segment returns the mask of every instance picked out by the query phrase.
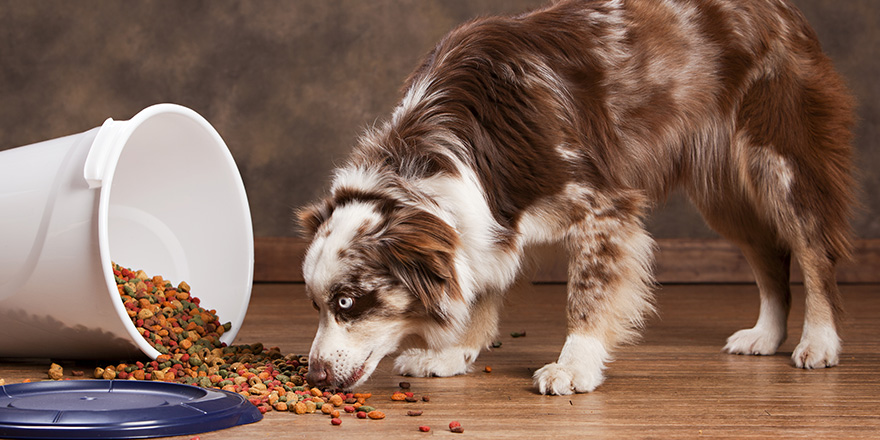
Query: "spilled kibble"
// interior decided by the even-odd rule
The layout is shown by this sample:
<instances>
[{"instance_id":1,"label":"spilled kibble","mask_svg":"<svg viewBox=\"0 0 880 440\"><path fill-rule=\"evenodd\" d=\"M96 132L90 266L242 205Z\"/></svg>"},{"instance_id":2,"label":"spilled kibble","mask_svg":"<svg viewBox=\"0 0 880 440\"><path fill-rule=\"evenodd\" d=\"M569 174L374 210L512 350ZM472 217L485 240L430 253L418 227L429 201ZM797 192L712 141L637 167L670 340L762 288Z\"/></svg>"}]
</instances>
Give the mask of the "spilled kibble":
<instances>
[{"instance_id":1,"label":"spilled kibble","mask_svg":"<svg viewBox=\"0 0 880 440\"><path fill-rule=\"evenodd\" d=\"M424 432L428 432L430 431L430 427L422 425L424 426L418 426L419 431Z\"/></svg>"},{"instance_id":2,"label":"spilled kibble","mask_svg":"<svg viewBox=\"0 0 880 440\"><path fill-rule=\"evenodd\" d=\"M491 373L492 371L492 367L490 366L485 366L484 368L484 372L487 373Z\"/></svg>"},{"instance_id":3,"label":"spilled kibble","mask_svg":"<svg viewBox=\"0 0 880 440\"><path fill-rule=\"evenodd\" d=\"M452 421L454 422L450 422L449 427L450 431L456 433L462 433L465 431L464 430L460 423L456 421Z\"/></svg>"},{"instance_id":4,"label":"spilled kibble","mask_svg":"<svg viewBox=\"0 0 880 440\"><path fill-rule=\"evenodd\" d=\"M48 371L48 375L50 379L55 380L60 380L63 376L63 368L59 365L55 363L52 363Z\"/></svg>"},{"instance_id":5,"label":"spilled kibble","mask_svg":"<svg viewBox=\"0 0 880 440\"><path fill-rule=\"evenodd\" d=\"M346 402L357 405L348 413L365 404L371 393L353 393L341 390L323 390L309 386L305 378L308 371L308 357L294 354L285 354L277 347L265 347L260 343L227 346L219 337L231 329L231 322L222 323L215 310L205 308L186 281L175 284L159 276L150 276L141 270L134 271L113 263L113 270L119 295L125 309L136 329L160 354L154 361L123 363L94 368L93 376L98 379L143 380L174 382L238 393L264 413L272 410L297 414L325 414L338 419L339 411Z\"/></svg>"},{"instance_id":6,"label":"spilled kibble","mask_svg":"<svg viewBox=\"0 0 880 440\"><path fill-rule=\"evenodd\" d=\"M419 410L410 410L408 411L407 412L407 416L421 416L423 413L423 411Z\"/></svg>"},{"instance_id":7,"label":"spilled kibble","mask_svg":"<svg viewBox=\"0 0 880 440\"><path fill-rule=\"evenodd\" d=\"M511 335L511 337L516 338L525 337L526 335L526 331L522 331L520 332L513 332L509 335Z\"/></svg>"}]
</instances>

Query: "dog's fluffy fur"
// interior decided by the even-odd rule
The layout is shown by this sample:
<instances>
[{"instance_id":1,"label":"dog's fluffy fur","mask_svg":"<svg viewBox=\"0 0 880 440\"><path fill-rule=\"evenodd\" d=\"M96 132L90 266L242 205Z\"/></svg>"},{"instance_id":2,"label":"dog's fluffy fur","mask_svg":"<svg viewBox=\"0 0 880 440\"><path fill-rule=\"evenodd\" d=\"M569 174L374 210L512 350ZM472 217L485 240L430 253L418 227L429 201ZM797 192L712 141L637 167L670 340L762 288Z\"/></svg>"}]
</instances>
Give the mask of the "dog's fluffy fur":
<instances>
[{"instance_id":1,"label":"dog's fluffy fur","mask_svg":"<svg viewBox=\"0 0 880 440\"><path fill-rule=\"evenodd\" d=\"M841 303L835 279L835 266L850 250L849 212L852 203L850 98L803 16L785 0L599 0L561 2L521 16L477 19L450 32L407 80L404 97L387 122L365 133L347 164L336 171L329 197L299 212L300 223L311 242L303 268L308 291L321 317L310 355L310 383L348 388L363 382L385 355L401 349L394 366L401 374L446 376L465 373L496 334L502 293L516 277L527 245L562 241L570 253L567 314L568 334L558 360L534 372L534 381L541 394L589 392L603 381L603 371L616 345L633 340L652 304L652 240L642 225L646 211L676 186L684 189L710 226L740 246L754 270L762 299L756 327L733 333L725 348L729 353L770 355L785 338L790 301L789 264L793 253L805 272L806 308L803 335L792 356L796 367L819 368L836 365L841 347L837 332Z\"/></svg>"}]
</instances>

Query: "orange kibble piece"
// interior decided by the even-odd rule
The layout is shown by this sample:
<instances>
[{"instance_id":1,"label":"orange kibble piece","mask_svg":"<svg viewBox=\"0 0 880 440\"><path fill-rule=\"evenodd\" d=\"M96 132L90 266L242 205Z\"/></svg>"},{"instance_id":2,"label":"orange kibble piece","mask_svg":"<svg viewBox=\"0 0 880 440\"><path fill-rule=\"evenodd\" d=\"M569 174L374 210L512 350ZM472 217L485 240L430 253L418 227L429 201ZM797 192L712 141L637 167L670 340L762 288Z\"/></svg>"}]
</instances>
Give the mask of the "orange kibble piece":
<instances>
[{"instance_id":1,"label":"orange kibble piece","mask_svg":"<svg viewBox=\"0 0 880 440\"><path fill-rule=\"evenodd\" d=\"M344 399L338 394L334 394L329 398L329 402L333 405L335 406L339 406L343 404L344 403Z\"/></svg>"},{"instance_id":2,"label":"orange kibble piece","mask_svg":"<svg viewBox=\"0 0 880 440\"><path fill-rule=\"evenodd\" d=\"M404 393L400 392L394 392L391 396L391 400L396 401L403 401L406 399L406 395Z\"/></svg>"},{"instance_id":3,"label":"orange kibble piece","mask_svg":"<svg viewBox=\"0 0 880 440\"><path fill-rule=\"evenodd\" d=\"M375 410L368 413L367 412L367 417L374 420L379 419L384 419L386 415L382 412L377 410Z\"/></svg>"}]
</instances>

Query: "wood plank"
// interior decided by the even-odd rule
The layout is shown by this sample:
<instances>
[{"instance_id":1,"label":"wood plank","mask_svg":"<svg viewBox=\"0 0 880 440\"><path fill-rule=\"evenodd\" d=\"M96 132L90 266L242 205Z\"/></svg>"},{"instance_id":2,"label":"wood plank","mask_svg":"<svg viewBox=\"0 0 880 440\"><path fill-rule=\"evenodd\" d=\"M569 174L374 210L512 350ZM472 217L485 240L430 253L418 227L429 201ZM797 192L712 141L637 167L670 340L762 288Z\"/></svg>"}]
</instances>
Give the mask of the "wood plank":
<instances>
[{"instance_id":1,"label":"wood plank","mask_svg":"<svg viewBox=\"0 0 880 440\"><path fill-rule=\"evenodd\" d=\"M658 239L657 245L655 276L660 283L753 283L754 278L750 268L738 248L725 240L717 239ZM302 260L308 244L303 240L295 237L256 237L255 242L255 282L302 282ZM880 272L876 268L880 267L880 238L856 240L853 261L841 264L838 271L838 280L842 283L880 283ZM546 283L566 282L566 252L556 245L530 249L524 276L533 282ZM792 276L792 282L802 282L802 277L795 263Z\"/></svg>"},{"instance_id":2,"label":"wood plank","mask_svg":"<svg viewBox=\"0 0 880 440\"><path fill-rule=\"evenodd\" d=\"M328 416L270 412L258 423L200 435L202 439L219 440L250 438L290 439L331 437L360 439L423 438L429 434L446 438L644 438L683 439L703 438L782 439L823 438L880 439L880 320L880 298L874 285L844 285L841 290L851 313L843 328L844 350L839 367L810 371L792 368L789 357L800 336L803 313L803 287L795 285L788 339L774 356L737 356L720 353L726 337L738 329L752 325L759 307L755 285L667 285L657 293L658 316L650 318L640 343L619 349L607 369L605 383L592 393L558 397L537 395L530 377L537 368L556 359L565 337L564 305L566 293L563 284L523 284L510 291L498 334L502 347L481 353L471 373L449 378L407 378L393 374L393 357L383 360L371 378L356 391L374 393L368 402L388 415L384 420L361 420L350 414L342 414L342 426L331 426ZM307 354L317 326L317 313L311 308L301 283L255 285L250 308L235 343L259 343L280 347L283 353ZM0 377L11 383L45 378L48 362L0 362ZM430 402L394 402L389 399L401 381L409 381L416 396L430 395ZM465 430L463 435L450 433L448 423L459 420ZM62 362L66 372L90 367ZM527 337L512 338L510 332L527 330ZM407 410L423 410L423 416L407 417ZM420 425L432 427L429 433L417 432ZM174 437L174 440L190 440L193 435ZM484 366L492 366L492 373L484 373Z\"/></svg>"}]
</instances>

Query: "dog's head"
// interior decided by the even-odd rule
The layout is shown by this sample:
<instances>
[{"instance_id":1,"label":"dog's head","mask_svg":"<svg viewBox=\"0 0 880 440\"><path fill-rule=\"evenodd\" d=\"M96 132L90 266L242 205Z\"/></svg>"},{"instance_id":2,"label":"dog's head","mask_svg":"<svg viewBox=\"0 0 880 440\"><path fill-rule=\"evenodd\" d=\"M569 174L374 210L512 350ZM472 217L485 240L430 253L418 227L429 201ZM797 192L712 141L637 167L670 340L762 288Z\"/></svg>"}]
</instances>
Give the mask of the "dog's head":
<instances>
[{"instance_id":1,"label":"dog's head","mask_svg":"<svg viewBox=\"0 0 880 440\"><path fill-rule=\"evenodd\" d=\"M312 241L306 254L303 269L308 294L320 315L319 327L310 352L309 384L351 388L365 381L385 355L395 351L403 338L413 334L429 337L423 333L450 325L451 317L463 304L454 261L459 239L454 229L434 214L414 206L408 206L388 196L356 190L335 189L331 197L318 204L302 209L298 215L303 234Z\"/></svg>"}]
</instances>

